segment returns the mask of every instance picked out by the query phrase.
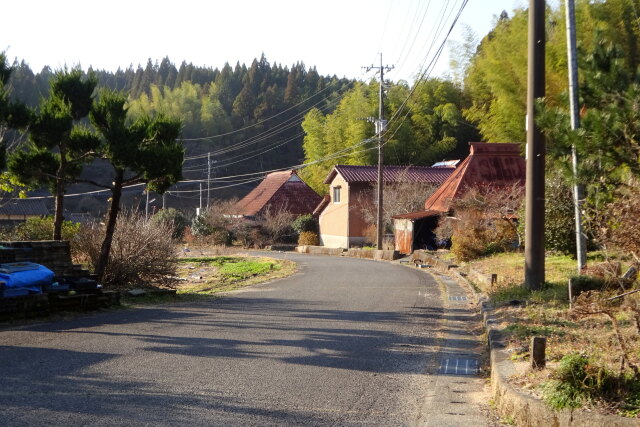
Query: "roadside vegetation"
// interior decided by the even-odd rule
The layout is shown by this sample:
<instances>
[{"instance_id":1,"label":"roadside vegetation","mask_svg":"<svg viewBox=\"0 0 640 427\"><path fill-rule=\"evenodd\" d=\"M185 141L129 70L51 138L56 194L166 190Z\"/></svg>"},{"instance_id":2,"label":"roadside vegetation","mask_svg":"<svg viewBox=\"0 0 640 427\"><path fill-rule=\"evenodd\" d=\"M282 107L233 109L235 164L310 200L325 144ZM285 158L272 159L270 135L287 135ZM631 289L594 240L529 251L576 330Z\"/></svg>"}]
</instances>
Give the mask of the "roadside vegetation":
<instances>
[{"instance_id":1,"label":"roadside vegetation","mask_svg":"<svg viewBox=\"0 0 640 427\"><path fill-rule=\"evenodd\" d=\"M453 205L454 216L442 221L437 233L441 237L449 236L452 242L451 253L455 259L467 268L488 277L495 275L496 281L475 280L474 284L488 294L509 345L508 350L516 362L528 361L530 339L534 336L547 336L547 369L533 372L524 363L519 375L511 379L516 384L541 398L555 409L584 407L631 417L640 417L640 284L638 280L640 241L638 237L638 219L640 215L640 193L637 182L633 177L628 177L625 185L615 187L614 196L606 203L588 198L585 204L589 245L596 250L589 252L586 267L578 272L575 257L573 210L554 198L547 198L545 240L547 251L545 262L546 281L542 289L533 291L524 286L524 255L521 249L523 228L521 200L512 189L472 190ZM563 184L552 175L547 182L549 194L562 194ZM571 302L569 295L570 281L572 294Z\"/></svg>"},{"instance_id":2,"label":"roadside vegetation","mask_svg":"<svg viewBox=\"0 0 640 427\"><path fill-rule=\"evenodd\" d=\"M250 285L288 276L296 271L296 265L293 261L275 259L266 257L235 256L223 256L188 258L180 258L178 265L177 273L179 281L176 286L178 295L188 295L192 294L205 295L212 295L238 289Z\"/></svg>"},{"instance_id":3,"label":"roadside vegetation","mask_svg":"<svg viewBox=\"0 0 640 427\"><path fill-rule=\"evenodd\" d=\"M494 286L474 283L488 294L495 308L495 314L508 344L507 350L515 362L522 362L520 373L511 379L513 383L541 398L555 409L585 407L594 408L603 412L635 417L640 414L640 383L637 370L640 365L640 309L640 297L636 294L615 298L624 292L620 287L620 281L606 272L624 271L634 263L628 256L607 255L599 251L589 253L590 275L575 276L575 259L561 255L549 255L546 260L546 285L541 291L530 291L521 285L524 274L524 257L522 253L509 253L497 254L470 262L467 267L486 275L498 273L498 281ZM547 337L547 369L540 371L528 370L530 340L534 335ZM569 306L568 282L573 277L573 293L578 295ZM627 292L632 291L638 284L626 283Z\"/></svg>"}]
</instances>

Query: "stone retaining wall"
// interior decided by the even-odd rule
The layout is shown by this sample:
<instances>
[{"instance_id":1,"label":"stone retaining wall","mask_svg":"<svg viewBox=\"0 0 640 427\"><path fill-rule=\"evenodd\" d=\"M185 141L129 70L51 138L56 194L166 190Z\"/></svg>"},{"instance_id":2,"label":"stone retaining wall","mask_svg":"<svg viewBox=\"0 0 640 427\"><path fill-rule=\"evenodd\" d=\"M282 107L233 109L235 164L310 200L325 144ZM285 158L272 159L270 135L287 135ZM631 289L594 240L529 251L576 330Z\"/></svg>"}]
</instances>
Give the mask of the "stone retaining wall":
<instances>
[{"instance_id":1,"label":"stone retaining wall","mask_svg":"<svg viewBox=\"0 0 640 427\"><path fill-rule=\"evenodd\" d=\"M85 277L89 276L89 272L78 265L72 263L70 251L70 245L68 241L55 241L0 241L0 263L15 262L24 262L28 261L43 265L53 271L56 275L71 278Z\"/></svg>"},{"instance_id":2,"label":"stone retaining wall","mask_svg":"<svg viewBox=\"0 0 640 427\"><path fill-rule=\"evenodd\" d=\"M345 250L341 248L330 248L322 246L317 246L303 245L296 247L296 251L300 253L315 254L326 255L341 256Z\"/></svg>"},{"instance_id":3,"label":"stone retaining wall","mask_svg":"<svg viewBox=\"0 0 640 427\"><path fill-rule=\"evenodd\" d=\"M96 310L100 308L106 308L120 304L120 293L116 291L106 291L98 290L94 292L71 295L63 293L38 294L19 297L5 298L0 298L0 321L10 321L42 317L58 312L71 312Z\"/></svg>"},{"instance_id":4,"label":"stone retaining wall","mask_svg":"<svg viewBox=\"0 0 640 427\"><path fill-rule=\"evenodd\" d=\"M398 251L390 250L361 249L358 248L352 248L348 249L346 255L350 257L354 257L358 258L378 260L384 260L391 261L399 258L400 256Z\"/></svg>"},{"instance_id":5,"label":"stone retaining wall","mask_svg":"<svg viewBox=\"0 0 640 427\"><path fill-rule=\"evenodd\" d=\"M457 265L440 259L426 252L419 251L415 251L412 255L411 260L414 264L425 264L432 268L444 273L448 272L452 269L457 267Z\"/></svg>"}]
</instances>

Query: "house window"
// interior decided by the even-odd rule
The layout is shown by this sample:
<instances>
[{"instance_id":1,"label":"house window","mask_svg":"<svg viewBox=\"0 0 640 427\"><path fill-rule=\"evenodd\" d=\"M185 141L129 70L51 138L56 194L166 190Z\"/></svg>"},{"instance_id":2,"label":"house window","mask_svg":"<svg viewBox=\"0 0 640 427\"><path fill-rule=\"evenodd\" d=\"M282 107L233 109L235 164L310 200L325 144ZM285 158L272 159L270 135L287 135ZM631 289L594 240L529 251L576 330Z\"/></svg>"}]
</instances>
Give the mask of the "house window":
<instances>
[{"instance_id":1,"label":"house window","mask_svg":"<svg viewBox=\"0 0 640 427\"><path fill-rule=\"evenodd\" d=\"M341 187L337 186L338 187L333 187L333 203L340 203L340 193Z\"/></svg>"}]
</instances>

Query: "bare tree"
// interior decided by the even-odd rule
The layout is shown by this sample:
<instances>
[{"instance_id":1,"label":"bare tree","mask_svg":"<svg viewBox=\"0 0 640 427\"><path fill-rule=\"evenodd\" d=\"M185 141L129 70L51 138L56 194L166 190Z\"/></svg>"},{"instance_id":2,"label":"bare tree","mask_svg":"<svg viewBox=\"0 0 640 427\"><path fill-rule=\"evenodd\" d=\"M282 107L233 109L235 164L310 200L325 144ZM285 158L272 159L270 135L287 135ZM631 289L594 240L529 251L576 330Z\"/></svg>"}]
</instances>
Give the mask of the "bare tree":
<instances>
[{"instance_id":1,"label":"bare tree","mask_svg":"<svg viewBox=\"0 0 640 427\"><path fill-rule=\"evenodd\" d=\"M517 239L521 245L522 239L517 226L517 211L521 203L524 191L521 185L515 184L508 186L485 186L468 189L462 198L453 201L450 205L453 215L445 217L441 220L436 232L438 239L452 238L453 242L452 251L459 260L467 261L494 251L504 251Z\"/></svg>"},{"instance_id":2,"label":"bare tree","mask_svg":"<svg viewBox=\"0 0 640 427\"><path fill-rule=\"evenodd\" d=\"M397 182L385 184L383 188L383 222L386 230L393 230L393 216L424 210L424 204L426 199L434 193L437 188L435 184L420 182L410 182L407 168L397 177ZM356 201L363 214L364 221L368 224L376 224L377 209L376 206L376 196L372 185L369 190L361 193L356 197Z\"/></svg>"},{"instance_id":3,"label":"bare tree","mask_svg":"<svg viewBox=\"0 0 640 427\"><path fill-rule=\"evenodd\" d=\"M286 205L274 206L269 206L259 218L259 222L265 232L266 232L272 243L278 243L282 238L291 233L292 229L291 225L296 216L289 212Z\"/></svg>"}]
</instances>

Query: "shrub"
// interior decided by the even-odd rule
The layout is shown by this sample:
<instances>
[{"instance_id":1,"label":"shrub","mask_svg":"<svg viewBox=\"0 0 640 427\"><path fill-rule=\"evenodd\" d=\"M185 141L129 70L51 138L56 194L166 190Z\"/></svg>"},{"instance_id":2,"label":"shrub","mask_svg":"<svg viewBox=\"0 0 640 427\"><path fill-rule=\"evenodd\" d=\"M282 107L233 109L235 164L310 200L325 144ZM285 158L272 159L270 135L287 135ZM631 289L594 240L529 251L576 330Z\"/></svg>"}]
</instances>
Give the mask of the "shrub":
<instances>
[{"instance_id":1,"label":"shrub","mask_svg":"<svg viewBox=\"0 0 640 427\"><path fill-rule=\"evenodd\" d=\"M172 208L168 208L166 209L160 209L157 213L153 215L152 220L154 223L163 222L169 224L173 231L171 236L175 239L179 239L183 237L184 230L189 224L188 220L183 213L176 209Z\"/></svg>"},{"instance_id":2,"label":"shrub","mask_svg":"<svg viewBox=\"0 0 640 427\"><path fill-rule=\"evenodd\" d=\"M605 211L604 219L599 225L599 235L600 243L607 247L616 248L634 256L636 262L640 262L640 218L640 182L634 180L627 185L620 188L615 196L615 200L607 205Z\"/></svg>"},{"instance_id":3,"label":"shrub","mask_svg":"<svg viewBox=\"0 0 640 427\"><path fill-rule=\"evenodd\" d=\"M232 231L235 219L232 215L236 202L235 198L231 200L213 200L207 209L200 215L195 217L192 222L191 229L192 234L199 240L209 244L220 245L232 245L234 237Z\"/></svg>"},{"instance_id":4,"label":"shrub","mask_svg":"<svg viewBox=\"0 0 640 427\"><path fill-rule=\"evenodd\" d=\"M572 408L577 408L589 403L595 398L606 397L611 398L630 385L623 376L617 376L603 367L595 364L585 355L574 353L564 356L560 361L558 367L552 375L552 379L542 385L542 396L544 401L555 409Z\"/></svg>"},{"instance_id":5,"label":"shrub","mask_svg":"<svg viewBox=\"0 0 640 427\"><path fill-rule=\"evenodd\" d=\"M176 270L177 258L174 241L171 237L172 227L166 222L155 223L145 219L143 215L133 212L124 211L118 218L114 235L110 257L102 281L105 286L141 286L159 283L169 283ZM74 240L75 251L74 255L76 260L92 267L97 263L105 231L104 226L98 223L85 224Z\"/></svg>"},{"instance_id":6,"label":"shrub","mask_svg":"<svg viewBox=\"0 0 640 427\"><path fill-rule=\"evenodd\" d=\"M601 277L583 275L571 277L572 285L572 295L575 297L584 292L588 291L603 290L606 285L606 281Z\"/></svg>"},{"instance_id":7,"label":"shrub","mask_svg":"<svg viewBox=\"0 0 640 427\"><path fill-rule=\"evenodd\" d=\"M257 225L255 222L245 219L241 219L241 220L234 222L231 227L231 230L236 242L240 243L244 248L248 248L252 247L256 244L254 240L255 234L254 229L256 229Z\"/></svg>"},{"instance_id":8,"label":"shrub","mask_svg":"<svg viewBox=\"0 0 640 427\"><path fill-rule=\"evenodd\" d=\"M376 245L377 241L377 226L374 224L370 224L365 227L363 234L364 240L364 244L367 245Z\"/></svg>"},{"instance_id":9,"label":"shrub","mask_svg":"<svg viewBox=\"0 0 640 427\"><path fill-rule=\"evenodd\" d=\"M318 234L312 231L304 231L300 233L298 240L298 244L301 245L306 245L315 246L319 244L319 238Z\"/></svg>"},{"instance_id":10,"label":"shrub","mask_svg":"<svg viewBox=\"0 0 640 427\"><path fill-rule=\"evenodd\" d=\"M271 239L260 226L256 226L251 230L249 234L249 238L255 248L261 249L268 245L271 241Z\"/></svg>"},{"instance_id":11,"label":"shrub","mask_svg":"<svg viewBox=\"0 0 640 427\"><path fill-rule=\"evenodd\" d=\"M457 260L466 262L483 256L487 251L486 237L484 235L483 230L479 227L466 227L457 230L452 237L452 242L451 251Z\"/></svg>"},{"instance_id":12,"label":"shrub","mask_svg":"<svg viewBox=\"0 0 640 427\"><path fill-rule=\"evenodd\" d=\"M15 237L20 240L51 240L53 235L53 230L54 216L48 216L41 218L29 218L24 222L16 226L15 231ZM71 241L80 229L80 224L70 221L63 221L62 228L62 239Z\"/></svg>"},{"instance_id":13,"label":"shrub","mask_svg":"<svg viewBox=\"0 0 640 427\"><path fill-rule=\"evenodd\" d=\"M572 408L577 408L588 402L593 394L597 376L595 376L589 364L589 359L579 354L571 354L565 356L561 359L558 367L553 375L553 379L543 384L542 391L543 400L548 404L555 409Z\"/></svg>"},{"instance_id":14,"label":"shrub","mask_svg":"<svg viewBox=\"0 0 640 427\"><path fill-rule=\"evenodd\" d=\"M299 216L293 221L292 226L293 230L300 234L304 232L318 232L318 223L317 219L310 214L308 214Z\"/></svg>"},{"instance_id":15,"label":"shrub","mask_svg":"<svg viewBox=\"0 0 640 427\"><path fill-rule=\"evenodd\" d=\"M575 256L576 251L575 222L575 217L572 191L560 177L551 175L546 181L545 193L553 196L547 197L545 205L545 247L549 250L565 254L571 254Z\"/></svg>"},{"instance_id":16,"label":"shrub","mask_svg":"<svg viewBox=\"0 0 640 427\"><path fill-rule=\"evenodd\" d=\"M191 232L193 236L198 237L202 237L207 236L211 234L212 230L208 223L203 215L196 215L193 219L191 225Z\"/></svg>"},{"instance_id":17,"label":"shrub","mask_svg":"<svg viewBox=\"0 0 640 427\"><path fill-rule=\"evenodd\" d=\"M504 187L492 187L472 188L468 189L464 196L452 202L451 207L455 214L455 218L441 218L438 227L435 231L436 237L444 242L451 235L451 250L455 257L461 261L468 261L497 252L502 252L516 248L521 241L515 222L514 213L520 205L523 194L523 188L517 184Z\"/></svg>"},{"instance_id":18,"label":"shrub","mask_svg":"<svg viewBox=\"0 0 640 427\"><path fill-rule=\"evenodd\" d=\"M269 207L261 216L258 220L261 228L264 233L269 239L269 243L272 244L282 242L290 238L294 235L292 228L293 215L286 210L286 206L280 207Z\"/></svg>"}]
</instances>

